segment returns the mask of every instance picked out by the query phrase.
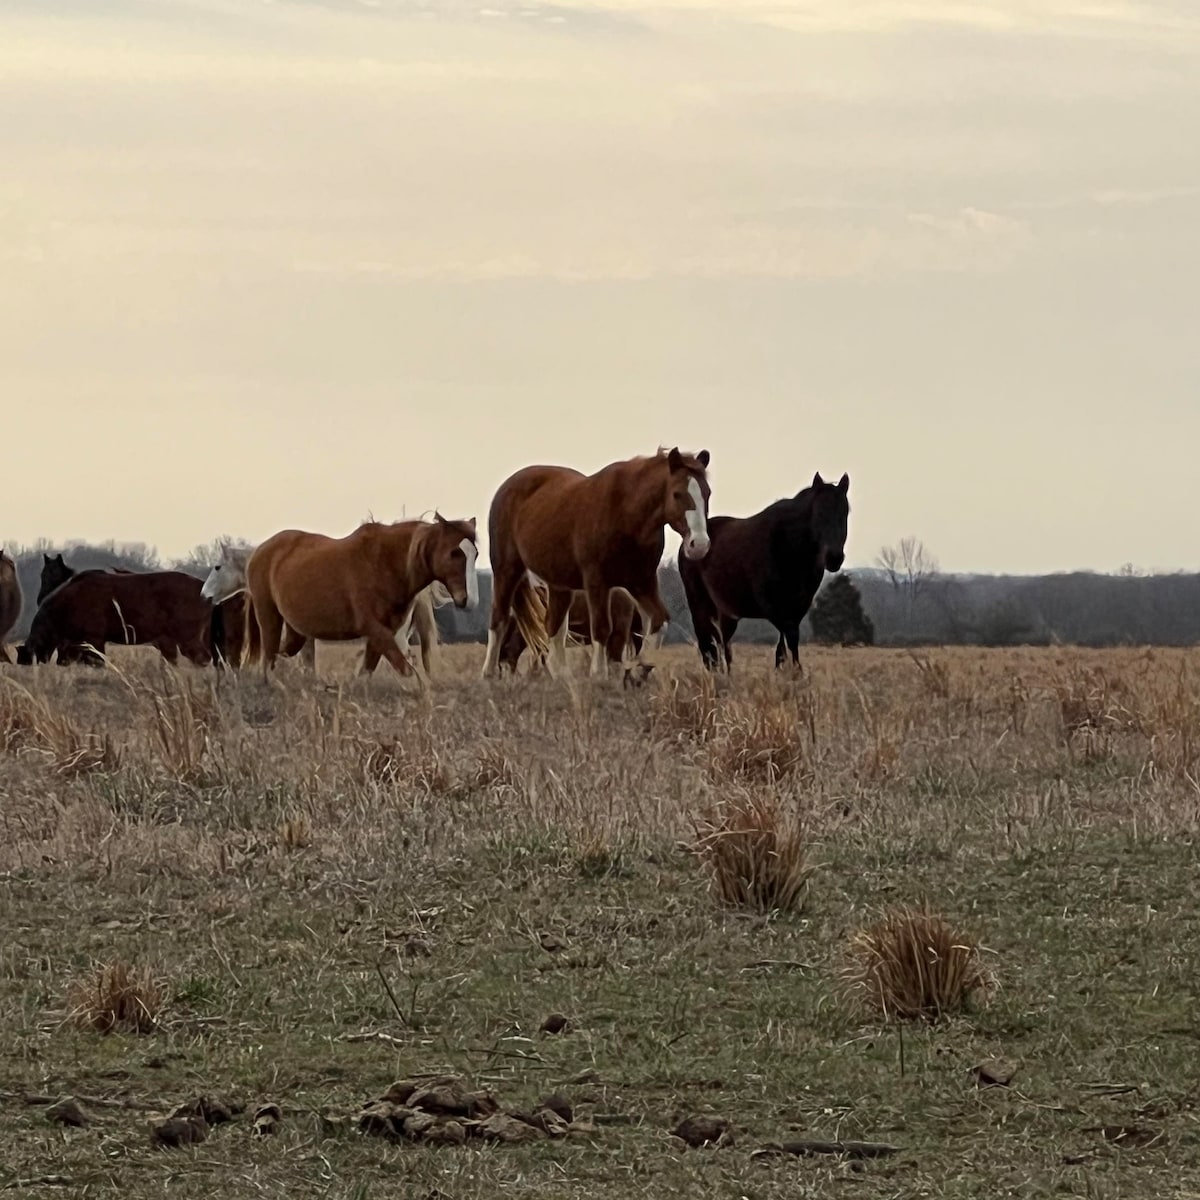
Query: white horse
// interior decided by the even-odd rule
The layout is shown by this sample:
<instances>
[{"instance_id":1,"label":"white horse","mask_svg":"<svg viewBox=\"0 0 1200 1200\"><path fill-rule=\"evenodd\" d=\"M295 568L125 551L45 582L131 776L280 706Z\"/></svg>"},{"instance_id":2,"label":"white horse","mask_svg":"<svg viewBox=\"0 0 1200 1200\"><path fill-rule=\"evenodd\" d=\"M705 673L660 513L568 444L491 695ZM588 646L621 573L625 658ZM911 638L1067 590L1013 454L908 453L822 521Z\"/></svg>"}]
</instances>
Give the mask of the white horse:
<instances>
[{"instance_id":1,"label":"white horse","mask_svg":"<svg viewBox=\"0 0 1200 1200\"><path fill-rule=\"evenodd\" d=\"M422 666L427 677L431 675L433 652L439 642L433 609L451 602L451 596L442 583L436 581L417 595L407 620L396 633L396 641L407 654L412 633L415 629L420 646ZM212 567L202 586L201 595L215 605L246 589L246 566L254 547L237 547L223 542L220 561ZM287 657L299 654L307 667L315 669L315 641L301 636L285 626L282 651Z\"/></svg>"}]
</instances>

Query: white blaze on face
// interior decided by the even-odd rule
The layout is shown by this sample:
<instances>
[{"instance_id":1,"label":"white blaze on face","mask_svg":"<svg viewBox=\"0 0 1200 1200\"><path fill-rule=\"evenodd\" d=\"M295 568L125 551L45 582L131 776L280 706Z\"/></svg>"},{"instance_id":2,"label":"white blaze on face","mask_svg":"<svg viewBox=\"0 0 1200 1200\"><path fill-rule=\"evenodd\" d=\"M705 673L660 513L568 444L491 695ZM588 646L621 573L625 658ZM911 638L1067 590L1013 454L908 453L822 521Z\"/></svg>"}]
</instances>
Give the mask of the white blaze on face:
<instances>
[{"instance_id":1,"label":"white blaze on face","mask_svg":"<svg viewBox=\"0 0 1200 1200\"><path fill-rule=\"evenodd\" d=\"M473 609L478 605L479 597L477 568L476 564L478 553L475 543L465 537L460 544L460 548L463 552L466 560L465 576L467 596L467 609Z\"/></svg>"},{"instance_id":2,"label":"white blaze on face","mask_svg":"<svg viewBox=\"0 0 1200 1200\"><path fill-rule=\"evenodd\" d=\"M687 490L692 501L692 507L684 514L689 533L688 547L695 556L703 556L707 551L709 544L706 516L704 509L703 496L699 482L693 477L689 477Z\"/></svg>"}]
</instances>

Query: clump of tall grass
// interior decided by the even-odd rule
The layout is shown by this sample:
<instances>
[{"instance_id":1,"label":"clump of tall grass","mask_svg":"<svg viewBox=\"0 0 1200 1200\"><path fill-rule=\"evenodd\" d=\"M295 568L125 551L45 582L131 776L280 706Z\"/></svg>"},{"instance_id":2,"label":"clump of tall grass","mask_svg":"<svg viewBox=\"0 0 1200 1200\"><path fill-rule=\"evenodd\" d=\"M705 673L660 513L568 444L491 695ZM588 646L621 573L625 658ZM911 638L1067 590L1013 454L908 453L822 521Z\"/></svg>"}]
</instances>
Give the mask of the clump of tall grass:
<instances>
[{"instance_id":1,"label":"clump of tall grass","mask_svg":"<svg viewBox=\"0 0 1200 1200\"><path fill-rule=\"evenodd\" d=\"M809 843L801 821L793 812L785 812L777 797L770 794L749 794L725 802L697 822L695 850L708 872L712 892L722 903L766 913L796 911L804 905L814 867L809 860Z\"/></svg>"},{"instance_id":2,"label":"clump of tall grass","mask_svg":"<svg viewBox=\"0 0 1200 1200\"><path fill-rule=\"evenodd\" d=\"M163 989L150 970L118 959L105 963L98 963L85 975L71 984L68 993L68 1020L76 1026L106 1034L117 1031L145 1034L155 1031L165 1002Z\"/></svg>"},{"instance_id":3,"label":"clump of tall grass","mask_svg":"<svg viewBox=\"0 0 1200 1200\"><path fill-rule=\"evenodd\" d=\"M996 987L993 973L983 960L983 952L977 941L929 909L901 906L887 910L879 921L852 934L840 980L843 998L890 1020L937 1020L987 1002Z\"/></svg>"}]
</instances>

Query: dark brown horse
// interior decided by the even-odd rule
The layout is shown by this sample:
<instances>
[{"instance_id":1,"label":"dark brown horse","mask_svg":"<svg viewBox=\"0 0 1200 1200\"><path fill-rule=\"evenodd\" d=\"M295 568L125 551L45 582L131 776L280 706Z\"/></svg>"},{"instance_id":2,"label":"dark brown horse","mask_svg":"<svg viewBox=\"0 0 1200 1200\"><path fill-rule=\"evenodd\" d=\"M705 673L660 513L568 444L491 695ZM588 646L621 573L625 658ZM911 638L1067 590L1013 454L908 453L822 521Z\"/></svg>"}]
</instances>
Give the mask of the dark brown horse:
<instances>
[{"instance_id":1,"label":"dark brown horse","mask_svg":"<svg viewBox=\"0 0 1200 1200\"><path fill-rule=\"evenodd\" d=\"M776 649L776 667L785 661L785 647L798 668L799 627L819 588L825 571L837 572L843 564L848 522L848 474L835 484L825 482L817 472L810 487L747 518L716 516L709 521L710 551L702 563L681 557L679 567L703 663L711 669L718 665L722 647L726 669L731 666L731 642L740 619L757 618L769 620L781 634Z\"/></svg>"},{"instance_id":2,"label":"dark brown horse","mask_svg":"<svg viewBox=\"0 0 1200 1200\"><path fill-rule=\"evenodd\" d=\"M653 648L669 615L659 592L657 573L665 545L664 527L668 525L683 537L683 556L700 559L708 552L707 513L710 491L706 475L710 454L686 455L675 449L612 464L589 476L564 466L529 466L512 475L498 489L488 515L493 594L484 677L498 672L500 650L512 620L539 657L554 647L549 663L552 675L564 669L568 618L574 592L585 591L589 610L593 675L605 672L612 654L609 594L614 587L628 590L643 618L643 652L648 644ZM544 583L549 593L544 626L530 576Z\"/></svg>"},{"instance_id":3,"label":"dark brown horse","mask_svg":"<svg viewBox=\"0 0 1200 1200\"><path fill-rule=\"evenodd\" d=\"M631 647L635 654L639 653L643 642L641 616L631 596L623 588L610 592L610 610L612 629L608 650L610 661L620 661ZM568 636L576 638L583 645L591 645L590 616L585 593L574 593L568 617ZM512 621L500 649L500 666L515 673L521 656L528 646L517 623Z\"/></svg>"},{"instance_id":4,"label":"dark brown horse","mask_svg":"<svg viewBox=\"0 0 1200 1200\"><path fill-rule=\"evenodd\" d=\"M35 614L29 635L19 651L19 663L47 662L56 651L60 663L82 660L96 662L108 644L153 644L169 662L176 663L179 653L201 666L212 662L210 624L213 610L200 594L201 581L183 572L110 573L103 571L81 571L47 595Z\"/></svg>"},{"instance_id":5,"label":"dark brown horse","mask_svg":"<svg viewBox=\"0 0 1200 1200\"><path fill-rule=\"evenodd\" d=\"M219 665L226 663L235 664L240 661L244 632L244 599L239 596L229 602L214 606L210 627L210 645L214 652L214 661ZM48 595L81 572L65 563L63 554L52 556L44 554L37 602L39 607ZM96 661L94 657L85 652L66 649L59 652L59 663L64 664L74 661ZM81 573L95 572L128 575L134 573L120 567L88 569Z\"/></svg>"},{"instance_id":6,"label":"dark brown horse","mask_svg":"<svg viewBox=\"0 0 1200 1200\"><path fill-rule=\"evenodd\" d=\"M285 624L298 637L323 640L367 639L362 671L370 674L383 656L402 674L412 673L412 666L394 636L409 621L420 594L436 581L446 586L457 608L473 607L478 601L476 522L447 520L436 514L433 522L404 521L386 525L369 521L342 539L295 530L280 531L257 547L247 561L248 618L257 621L264 677L278 655ZM247 637L248 650L256 641Z\"/></svg>"},{"instance_id":7,"label":"dark brown horse","mask_svg":"<svg viewBox=\"0 0 1200 1200\"><path fill-rule=\"evenodd\" d=\"M19 619L23 601L22 591L15 561L0 549L0 661L12 663L5 644L6 638Z\"/></svg>"}]
</instances>

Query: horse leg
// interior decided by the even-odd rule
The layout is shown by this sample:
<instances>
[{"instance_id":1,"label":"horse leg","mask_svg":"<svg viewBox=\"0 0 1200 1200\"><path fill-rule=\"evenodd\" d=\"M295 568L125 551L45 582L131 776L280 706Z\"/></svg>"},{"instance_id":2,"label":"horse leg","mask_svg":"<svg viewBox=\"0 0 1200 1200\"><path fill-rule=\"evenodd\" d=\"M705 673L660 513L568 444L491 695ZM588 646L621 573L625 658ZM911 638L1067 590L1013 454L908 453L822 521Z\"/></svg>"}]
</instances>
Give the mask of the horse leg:
<instances>
[{"instance_id":1,"label":"horse leg","mask_svg":"<svg viewBox=\"0 0 1200 1200\"><path fill-rule=\"evenodd\" d=\"M359 669L359 674L366 675L372 674L375 670L381 658L381 653L369 642L365 645L363 659Z\"/></svg>"},{"instance_id":2,"label":"horse leg","mask_svg":"<svg viewBox=\"0 0 1200 1200\"><path fill-rule=\"evenodd\" d=\"M364 623L367 642L364 657L364 670L369 656L374 653L374 664L378 662L378 657L383 657L403 676L416 673L407 655L397 643L395 631L378 619L373 619Z\"/></svg>"},{"instance_id":3,"label":"horse leg","mask_svg":"<svg viewBox=\"0 0 1200 1200\"><path fill-rule=\"evenodd\" d=\"M552 677L568 674L566 650L570 624L570 609L572 604L574 593L570 591L551 590L548 597L546 629L550 639L550 652L547 665Z\"/></svg>"},{"instance_id":4,"label":"horse leg","mask_svg":"<svg viewBox=\"0 0 1200 1200\"><path fill-rule=\"evenodd\" d=\"M800 665L798 654L799 638L799 622L786 625L783 630L783 637L786 641L788 651L791 657L794 667L799 671Z\"/></svg>"},{"instance_id":5,"label":"horse leg","mask_svg":"<svg viewBox=\"0 0 1200 1200\"><path fill-rule=\"evenodd\" d=\"M780 631L775 652L775 667L778 671L784 665L785 657L785 639L783 633Z\"/></svg>"},{"instance_id":6,"label":"horse leg","mask_svg":"<svg viewBox=\"0 0 1200 1200\"><path fill-rule=\"evenodd\" d=\"M591 644L591 668L589 673L593 676L608 676L608 644L613 632L610 606L611 592L604 582L593 579L585 580L589 617Z\"/></svg>"},{"instance_id":7,"label":"horse leg","mask_svg":"<svg viewBox=\"0 0 1200 1200\"><path fill-rule=\"evenodd\" d=\"M732 665L732 656L731 643L739 622L739 618L722 615L719 619L718 625L720 640L724 655L726 673L730 672Z\"/></svg>"},{"instance_id":8,"label":"horse leg","mask_svg":"<svg viewBox=\"0 0 1200 1200\"><path fill-rule=\"evenodd\" d=\"M686 598L701 659L705 669L716 670L719 664L721 653L717 635L719 620L717 609L697 568L681 560L680 571ZM645 627L643 624L643 644Z\"/></svg>"},{"instance_id":9,"label":"horse leg","mask_svg":"<svg viewBox=\"0 0 1200 1200\"><path fill-rule=\"evenodd\" d=\"M493 591L486 653L482 673L483 678L494 678L498 673L501 648L514 619L511 612L517 589L523 581L525 573L521 563L504 564L493 562Z\"/></svg>"},{"instance_id":10,"label":"horse leg","mask_svg":"<svg viewBox=\"0 0 1200 1200\"><path fill-rule=\"evenodd\" d=\"M626 602L627 593L623 591L614 591L610 596L610 613L613 627L608 644L608 657L610 662L621 664L632 646L632 626L637 607L631 602Z\"/></svg>"},{"instance_id":11,"label":"horse leg","mask_svg":"<svg viewBox=\"0 0 1200 1200\"><path fill-rule=\"evenodd\" d=\"M282 614L270 598L265 598L262 603L255 602L254 611L260 635L262 669L264 682L269 679L269 674L279 653L284 624Z\"/></svg>"},{"instance_id":12,"label":"horse leg","mask_svg":"<svg viewBox=\"0 0 1200 1200\"><path fill-rule=\"evenodd\" d=\"M290 626L284 623L280 653L285 657L291 658L305 651L311 644L310 640L296 631ZM307 664L307 660L311 658L311 654L305 656L303 660Z\"/></svg>"},{"instance_id":13,"label":"horse leg","mask_svg":"<svg viewBox=\"0 0 1200 1200\"><path fill-rule=\"evenodd\" d=\"M642 619L642 644L637 655L637 662L643 662L647 648L652 652L660 648L663 631L670 615L658 594L657 579L651 583L631 593Z\"/></svg>"}]
</instances>

